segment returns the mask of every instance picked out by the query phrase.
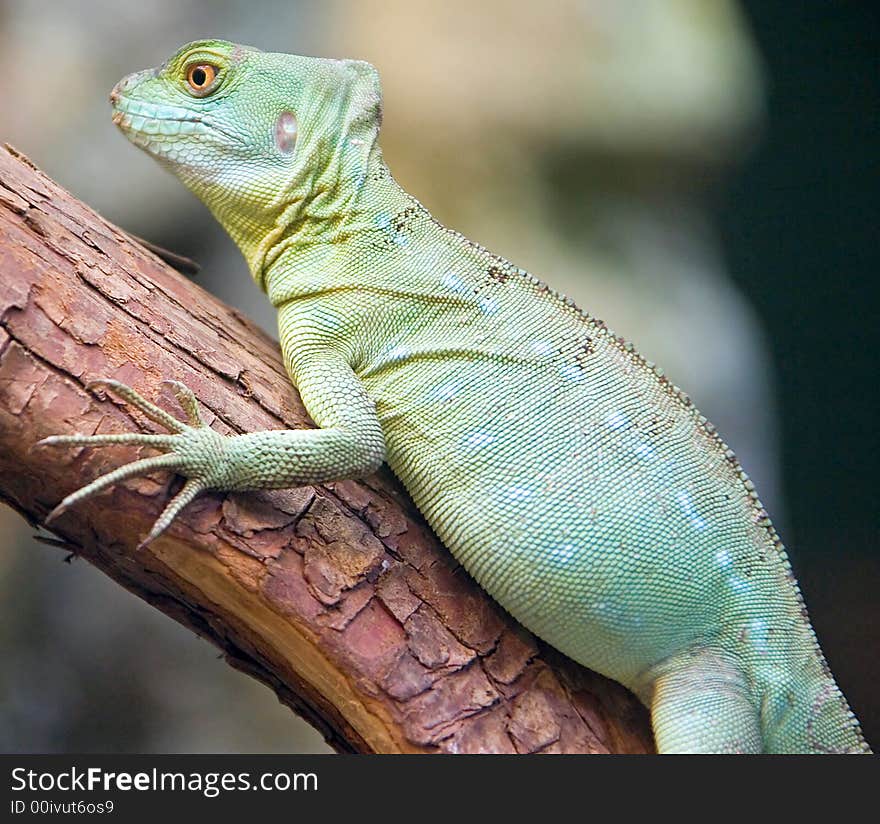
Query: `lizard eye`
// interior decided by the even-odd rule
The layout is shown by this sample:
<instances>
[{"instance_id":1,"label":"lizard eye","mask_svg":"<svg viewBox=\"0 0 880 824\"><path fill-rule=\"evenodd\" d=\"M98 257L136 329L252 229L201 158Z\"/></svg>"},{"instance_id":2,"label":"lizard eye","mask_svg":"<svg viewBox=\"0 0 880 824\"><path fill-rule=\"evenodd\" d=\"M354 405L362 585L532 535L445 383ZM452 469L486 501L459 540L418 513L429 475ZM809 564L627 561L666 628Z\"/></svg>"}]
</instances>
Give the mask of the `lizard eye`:
<instances>
[{"instance_id":1,"label":"lizard eye","mask_svg":"<svg viewBox=\"0 0 880 824\"><path fill-rule=\"evenodd\" d=\"M216 67L207 63L194 63L187 68L186 75L187 83L191 91L198 95L203 95L209 92L218 72Z\"/></svg>"}]
</instances>

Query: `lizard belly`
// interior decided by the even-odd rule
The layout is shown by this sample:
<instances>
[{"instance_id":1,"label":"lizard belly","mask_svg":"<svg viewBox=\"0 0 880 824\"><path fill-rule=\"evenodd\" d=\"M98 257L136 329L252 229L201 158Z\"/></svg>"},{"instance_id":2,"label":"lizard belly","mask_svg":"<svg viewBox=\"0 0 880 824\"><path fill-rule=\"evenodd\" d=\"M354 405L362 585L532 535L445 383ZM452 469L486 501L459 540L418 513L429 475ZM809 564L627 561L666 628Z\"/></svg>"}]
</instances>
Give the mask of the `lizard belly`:
<instances>
[{"instance_id":1,"label":"lizard belly","mask_svg":"<svg viewBox=\"0 0 880 824\"><path fill-rule=\"evenodd\" d=\"M778 575L761 530L752 526L749 498L719 449L700 448L707 433L698 430L693 415L668 399L669 392L640 391L638 381L562 380L552 372L539 382L534 371L489 359L462 369L454 363L404 363L367 384L384 425L389 463L446 546L487 592L529 629L579 662L634 687L647 670L677 653L739 632L753 597L763 599Z\"/></svg>"}]
</instances>

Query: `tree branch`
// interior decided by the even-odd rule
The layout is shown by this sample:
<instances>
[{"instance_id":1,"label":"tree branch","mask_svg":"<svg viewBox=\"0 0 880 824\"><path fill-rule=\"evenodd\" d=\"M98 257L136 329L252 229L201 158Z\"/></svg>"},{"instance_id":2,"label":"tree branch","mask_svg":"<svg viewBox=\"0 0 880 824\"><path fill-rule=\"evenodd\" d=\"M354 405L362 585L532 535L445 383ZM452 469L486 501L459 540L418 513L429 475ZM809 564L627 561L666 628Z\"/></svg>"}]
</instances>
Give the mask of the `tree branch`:
<instances>
[{"instance_id":1,"label":"tree branch","mask_svg":"<svg viewBox=\"0 0 880 824\"><path fill-rule=\"evenodd\" d=\"M488 599L440 545L391 474L384 471L370 478L286 491L235 495L205 494L189 507L163 537L139 553L135 548L180 480L161 475L124 483L72 509L52 524L60 542L139 596L218 646L231 664L271 686L286 703L320 729L337 751L641 752L652 748L646 712L624 688L579 667L534 639ZM53 433L159 431L131 408L85 391L89 381L107 377L122 380L180 417L181 409L161 381L174 378L193 388L211 425L224 433L311 425L283 369L276 343L242 316L179 275L40 173L26 158L9 148L0 151L0 497L36 525L65 494L139 454L135 448L33 449L34 442Z\"/></svg>"}]
</instances>

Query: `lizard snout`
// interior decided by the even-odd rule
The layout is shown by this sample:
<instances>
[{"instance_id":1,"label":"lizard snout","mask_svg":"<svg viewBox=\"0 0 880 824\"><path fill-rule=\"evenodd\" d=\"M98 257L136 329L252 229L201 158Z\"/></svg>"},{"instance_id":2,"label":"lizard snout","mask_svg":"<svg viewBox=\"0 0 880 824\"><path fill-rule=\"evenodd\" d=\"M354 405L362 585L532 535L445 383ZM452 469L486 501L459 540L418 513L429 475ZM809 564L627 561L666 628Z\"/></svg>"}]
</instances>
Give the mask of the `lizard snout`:
<instances>
[{"instance_id":1,"label":"lizard snout","mask_svg":"<svg viewBox=\"0 0 880 824\"><path fill-rule=\"evenodd\" d=\"M157 76L155 70L148 69L141 71L132 73L122 78L112 89L109 96L110 103L115 106L124 95L133 89L146 79Z\"/></svg>"}]
</instances>

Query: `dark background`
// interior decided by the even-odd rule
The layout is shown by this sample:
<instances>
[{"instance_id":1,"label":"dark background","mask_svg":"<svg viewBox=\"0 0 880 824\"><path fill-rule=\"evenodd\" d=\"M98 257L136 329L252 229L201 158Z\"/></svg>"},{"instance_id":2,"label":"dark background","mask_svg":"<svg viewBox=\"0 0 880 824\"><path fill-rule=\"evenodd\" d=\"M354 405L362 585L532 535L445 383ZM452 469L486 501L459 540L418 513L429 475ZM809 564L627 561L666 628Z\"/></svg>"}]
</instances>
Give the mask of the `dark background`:
<instances>
[{"instance_id":1,"label":"dark background","mask_svg":"<svg viewBox=\"0 0 880 824\"><path fill-rule=\"evenodd\" d=\"M875 748L880 745L880 664L880 505L878 501L878 322L880 265L878 223L880 80L880 16L876 2L769 3L753 0L743 5L765 64L768 114L764 131L754 152L718 199L718 216L731 275L748 297L769 332L778 395L783 481L787 512L784 537L820 639L833 670Z\"/></svg>"}]
</instances>

